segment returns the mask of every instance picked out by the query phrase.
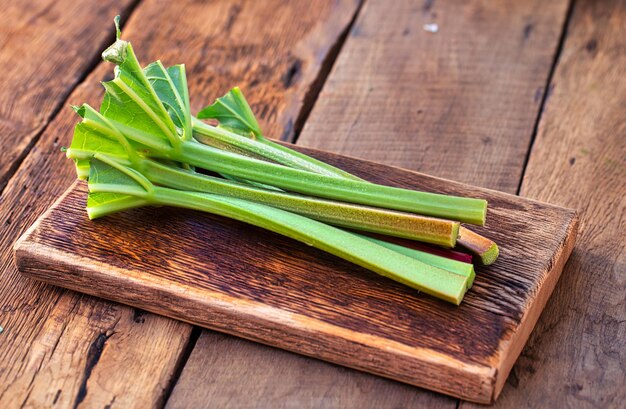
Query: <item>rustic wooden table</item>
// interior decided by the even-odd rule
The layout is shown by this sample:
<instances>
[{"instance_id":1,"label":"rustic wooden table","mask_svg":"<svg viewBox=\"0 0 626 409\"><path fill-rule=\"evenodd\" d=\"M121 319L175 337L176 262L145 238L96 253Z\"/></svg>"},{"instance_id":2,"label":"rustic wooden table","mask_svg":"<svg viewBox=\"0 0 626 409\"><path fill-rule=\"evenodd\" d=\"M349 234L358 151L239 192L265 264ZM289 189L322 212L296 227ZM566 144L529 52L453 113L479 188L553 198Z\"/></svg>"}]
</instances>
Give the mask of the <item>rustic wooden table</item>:
<instances>
[{"instance_id":1,"label":"rustic wooden table","mask_svg":"<svg viewBox=\"0 0 626 409\"><path fill-rule=\"evenodd\" d=\"M199 328L117 304L21 278L12 263L12 243L72 182L75 174L58 149L69 142L76 119L67 104L96 103L101 95L98 81L110 76L111 68L99 62L99 52L112 41L112 17L122 13L124 35L136 44L142 62L160 58L167 64L186 62L194 112L237 83L245 90L268 135L299 144L378 161L578 209L582 218L578 244L542 317L511 374L496 407L619 407L626 397L626 267L624 237L626 223L626 1L445 1L321 0L311 6L308 1L262 1L48 0L20 2L0 1L3 26L0 30L0 138L3 150L0 166L0 379L0 408L37 407L299 408L304 407L379 408L417 407L448 408L476 406L444 396ZM438 24L436 32L425 30L424 24Z\"/></svg>"}]
</instances>

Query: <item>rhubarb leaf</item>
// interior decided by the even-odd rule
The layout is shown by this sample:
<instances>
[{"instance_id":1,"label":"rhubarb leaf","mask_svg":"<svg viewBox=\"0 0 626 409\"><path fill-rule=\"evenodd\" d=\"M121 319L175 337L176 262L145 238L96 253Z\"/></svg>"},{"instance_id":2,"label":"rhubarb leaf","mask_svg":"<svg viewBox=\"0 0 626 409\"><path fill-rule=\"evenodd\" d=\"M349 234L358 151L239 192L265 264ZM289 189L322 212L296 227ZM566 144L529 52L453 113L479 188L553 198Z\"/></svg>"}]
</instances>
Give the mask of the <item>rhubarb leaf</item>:
<instances>
[{"instance_id":1,"label":"rhubarb leaf","mask_svg":"<svg viewBox=\"0 0 626 409\"><path fill-rule=\"evenodd\" d=\"M92 108L86 104L82 106L73 108L84 119L75 126L74 135L70 146L66 151L67 157L74 160L78 177L84 180L89 176L89 162L91 158L95 153L100 152L127 162L129 161L129 153L119 139L117 132L104 117Z\"/></svg>"},{"instance_id":2,"label":"rhubarb leaf","mask_svg":"<svg viewBox=\"0 0 626 409\"><path fill-rule=\"evenodd\" d=\"M102 83L106 91L100 111L105 117L148 133L169 140L174 147L179 137L174 123L167 109L165 108L140 65L134 52L131 44L119 38L113 44L102 53L103 60L117 64L114 80Z\"/></svg>"},{"instance_id":3,"label":"rhubarb leaf","mask_svg":"<svg viewBox=\"0 0 626 409\"><path fill-rule=\"evenodd\" d=\"M183 138L187 140L191 139L192 133L191 116L187 83L184 65L176 65L166 69L159 60L145 67L144 71L148 80L154 89L158 97L166 108L177 129L179 134L183 135Z\"/></svg>"},{"instance_id":4,"label":"rhubarb leaf","mask_svg":"<svg viewBox=\"0 0 626 409\"><path fill-rule=\"evenodd\" d=\"M117 167L112 166L109 158L109 160L104 156L99 154L94 157L91 163L91 168L89 180L90 185L93 184L108 184L123 185L133 189L143 189L142 185L132 173L122 171Z\"/></svg>"},{"instance_id":5,"label":"rhubarb leaf","mask_svg":"<svg viewBox=\"0 0 626 409\"><path fill-rule=\"evenodd\" d=\"M262 133L257 121L247 101L239 88L235 87L222 97L217 99L215 103L201 110L197 116L200 119L214 119L218 121L221 127L244 136L262 137Z\"/></svg>"}]
</instances>

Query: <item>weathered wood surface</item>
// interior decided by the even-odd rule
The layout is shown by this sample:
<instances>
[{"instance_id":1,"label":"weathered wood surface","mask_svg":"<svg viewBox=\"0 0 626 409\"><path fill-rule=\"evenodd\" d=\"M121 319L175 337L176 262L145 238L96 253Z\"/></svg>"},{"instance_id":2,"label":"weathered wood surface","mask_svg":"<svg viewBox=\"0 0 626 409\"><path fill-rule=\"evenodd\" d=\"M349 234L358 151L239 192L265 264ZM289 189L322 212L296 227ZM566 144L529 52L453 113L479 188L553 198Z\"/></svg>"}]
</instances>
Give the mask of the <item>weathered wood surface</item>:
<instances>
[{"instance_id":1,"label":"weathered wood surface","mask_svg":"<svg viewBox=\"0 0 626 409\"><path fill-rule=\"evenodd\" d=\"M182 408L263 408L270 407L274 409L325 408L359 409L368 408L412 408L447 409L456 407L456 399L362 372L324 362L242 339L206 330L199 339L167 404L167 409Z\"/></svg>"},{"instance_id":2,"label":"weathered wood surface","mask_svg":"<svg viewBox=\"0 0 626 409\"><path fill-rule=\"evenodd\" d=\"M0 124L0 141L2 145L2 159L0 163L0 191L42 131L59 109L73 88L91 68L99 54L98 50L113 38L109 25L115 14L123 13L134 4L135 0L107 0L95 2L68 0L47 0L35 2L2 0L0 4L2 23L0 30Z\"/></svg>"},{"instance_id":3,"label":"weathered wood surface","mask_svg":"<svg viewBox=\"0 0 626 409\"><path fill-rule=\"evenodd\" d=\"M0 325L5 329L0 335L0 407L19 407L80 406L141 407L160 406L168 393L189 341L191 326L159 316L145 314L123 306L27 280L17 274L11 249L14 241L74 181L72 166L59 152L59 146L68 145L76 118L68 108L60 112L47 128L5 188L0 199L0 277ZM142 61L160 58L167 63L186 62L189 70L192 101L195 110L234 84L242 85L259 110L265 102L274 109L264 115L263 125L280 133L296 121L296 115L287 113L298 111L325 59L357 8L356 2L317 2L314 9L305 2L277 6L277 2L216 2L208 4L193 2L144 1L135 10L123 33L134 43ZM86 101L97 106L101 91L98 81L110 75L113 67L100 65L70 97L64 104L79 104ZM261 3L273 10L273 18L282 24L270 24L254 16ZM299 70L286 82L277 71L292 72L289 68L295 57L300 59ZM100 24L112 40L113 25L107 13L116 14L118 10L108 10ZM101 46L87 41L80 51L90 50L97 55ZM271 58L264 61L251 50L263 47ZM72 17L84 28L91 24L89 19L78 20L75 12ZM32 14L15 15L24 25ZM237 44L236 50L224 44ZM287 23L302 15L298 22Z\"/></svg>"},{"instance_id":4,"label":"weathered wood surface","mask_svg":"<svg viewBox=\"0 0 626 409\"><path fill-rule=\"evenodd\" d=\"M567 1L466 1L428 2L372 0L367 1L324 87L298 142L304 146L314 147L384 163L512 193L517 189L538 111L566 14ZM428 23L438 23L438 33L427 33L422 26Z\"/></svg>"},{"instance_id":5,"label":"weathered wood surface","mask_svg":"<svg viewBox=\"0 0 626 409\"><path fill-rule=\"evenodd\" d=\"M562 54L551 83L551 95L547 101L522 186L521 195L579 209L581 218L580 234L573 254L545 311L510 377L509 386L505 388L496 407L509 408L621 408L626 400L626 250L624 236L626 229L626 55L626 2L582 0L575 3Z\"/></svg>"},{"instance_id":6,"label":"weathered wood surface","mask_svg":"<svg viewBox=\"0 0 626 409\"><path fill-rule=\"evenodd\" d=\"M580 166L580 160L587 160L585 168L575 168L579 172L573 173L564 165L554 170L540 166L533 180L534 187L525 182L523 192L536 192L536 197L572 206L579 204L587 209L583 216L582 254L576 251L571 264L575 267L568 268L533 337L526 352L522 356L509 379L509 383L497 406L515 407L526 406L544 407L543 402L548 402L557 406L567 403L573 406L616 406L618 402L623 401L623 388L618 381L624 377L623 368L619 363L626 359L618 353L624 349L617 341L623 338L624 302L613 291L607 301L603 299L604 286L614 289L623 284L620 273L623 269L620 255L624 253L611 248L606 257L604 247L607 243L615 245L616 229L604 234L599 223L604 220L621 221L623 217L616 217L615 207L607 210L615 214L606 215L607 204L603 205L583 195L596 191L589 181L591 175L614 175L605 169L600 170L595 167L620 165L619 149L611 152L607 161L603 162L602 154L612 140L603 139L595 144L592 138L609 137L603 133L607 130L615 137L614 144L619 142L623 129L615 119L603 128L595 123L588 123L587 110L594 108L591 112L594 118L606 121L605 106L610 100L613 105L623 92L618 78L624 74L619 71L624 62L614 64L610 61L619 61L619 47L623 47L618 41L623 31L624 7L612 2L599 2L592 8L592 2L584 2L583 12L575 7L576 27L586 28L579 34L569 30L578 40L569 46L568 51L571 55L567 65L554 83L557 94L564 81L575 81L557 100L559 104L567 102L566 106L574 111L570 113L563 109L558 109L559 117L551 119L552 127L560 129L558 134L542 130L535 144L535 150L539 149L542 134L544 136L542 160L558 162L562 157L548 154L552 144L546 144L546 140L567 137L567 143L591 144L598 154L584 147L578 151L573 147L558 144L560 152L571 153L575 164L571 167ZM32 378L40 390L44 389L46 379L37 374L46 371L50 374L57 373L67 386L81 382L84 372L59 363L69 358L69 354L62 355L52 346L56 339L60 340L58 346L68 345L67 351L75 351L70 365L86 369L86 361L95 363L85 401L97 396L104 407L116 395L105 393L113 389L99 386L108 375L107 368L115 368L118 376L110 377L109 381L131 386L127 379L143 375L129 367L121 376L116 362L133 362L137 356L142 357L137 365L147 365L144 371L152 373L153 369L148 360L139 353L149 352L149 348L126 335L130 331L122 314L132 310L85 296L68 299L58 297L68 292L45 293L51 288L30 283L17 282L10 261L4 253L10 244L61 191L71 178L56 184L47 179L30 190L21 191L21 185L32 183L22 170L20 179L11 188L13 194L0 197L0 224L4 236L1 240L0 279L0 325L5 326L5 332L0 335L0 404L7 408L7 394L2 394L7 388L14 393L18 388L11 379L19 370L25 372L21 384L27 390L27 379ZM362 405L356 407L382 407L396 403L400 407L429 406L455 408L455 402L451 399L372 376L248 342L205 331L199 341L169 403L177 402L183 408L185 391L190 402L198 403L192 407L211 406L202 402L201 397L218 399L221 391L229 391L232 405L239 407L256 407L268 406L276 403L271 397L293 403L291 407L322 406L332 407L343 406L332 402L349 403L362 398ZM395 146L392 151L374 140L364 151L381 153L368 153L368 157L404 166L502 190L514 192L520 173L512 174L515 169L501 167L497 148L491 157L481 154L480 159L484 166L477 168L471 161L460 163L458 155L453 162L439 163L424 159L421 155L413 154L415 160L406 162L406 155L398 155L403 146ZM51 161L45 157L57 151L59 145L52 142L51 132L46 132L31 156L37 156L36 160L28 159L30 170L46 165L52 173L62 167L61 161ZM507 26L502 33L512 33L507 36L484 29L485 26L499 25L494 14L489 12L495 6L484 2L482 8L487 10L486 18L478 21L471 32L481 31L494 36L486 52L490 53L493 48L515 35ZM283 365L285 369L275 368L267 378L263 372L242 358L230 365L227 358L219 359L223 348L240 357L255 351L263 351L263 356L251 362ZM439 20L441 30L436 34L423 33L438 43L439 49L430 51L442 54L452 46L473 37L466 35L467 29L455 31L456 35L440 41L442 35L447 35L446 28ZM529 19L529 26L524 25L522 31L532 36L540 32L546 33L551 27L536 30L533 21L538 13L553 9L552 2L545 2L522 17L497 14L498 19ZM198 365L195 358L210 352L203 340L207 337L217 337L224 346L215 350L214 363L222 366L209 368ZM464 152L468 144L460 135L449 135L445 140L432 142L437 145L424 145L429 139L424 140L420 135L420 144L435 150L439 143L447 143L446 152ZM16 13L6 21L3 30L14 23L37 14L39 24L46 18L46 13L36 13L43 8L22 2L28 13ZM454 5L442 2L425 1L417 7L423 7L425 19L436 18ZM137 389L148 386L143 395L154 390L155 378L161 379L162 373L170 373L168 368L159 368L148 382L138 381L133 384ZM271 135L289 135L289 119L275 125L264 123L264 127L271 130ZM141 405L137 391L127 394L128 401L121 401L119 395L113 405L129 407L128 402L133 401ZM161 339L155 331L149 331L150 326L145 329L137 325L136 331L145 331L145 345L151 345L150 339ZM452 67L463 68L465 61L471 61L477 51L469 55L464 55L462 59L450 60ZM584 186L572 193L566 190L563 199L559 199L565 188L575 182L576 178L581 179ZM565 15L555 15L553 21L548 18L542 18L543 24L554 25L554 30L558 29ZM73 399L68 399L65 388L56 400L58 406L71 406ZM555 42L536 37L535 48L542 52L544 46L554 47ZM318 377L304 380L294 375L301 371L313 370ZM449 128L444 120L430 127L429 134L438 135L440 127ZM514 88L507 88L500 93L524 92L525 85L520 81ZM329 150L333 141L316 138L315 145ZM589 90L596 90L599 85L605 93L595 97L592 101L587 100ZM263 109L262 98L248 92L248 96L254 100L255 109ZM521 5L507 5L507 9L511 14L520 12L526 6ZM602 185L603 189L617 189L622 180L613 178L613 185ZM161 28L167 28L167 24L155 12L152 21L156 21ZM231 2L222 2L217 6L213 2L211 6L229 11ZM504 140L511 142L511 133L500 133L497 144ZM0 166L8 166L12 173L15 161L7 162L5 153ZM493 91L488 86L475 96L481 98ZM549 99L547 106L547 112L555 112L554 99ZM67 102L80 103L84 99L77 94ZM455 101L463 94L463 86L459 85L455 94ZM109 346L123 339L129 344L123 347L119 343L114 349ZM583 291L585 285L593 289L594 298ZM37 37L17 37L26 44ZM357 144L353 143L343 153L360 154L351 150ZM465 13L454 18L474 18L472 13ZM67 22L62 25L56 25L54 30L61 30L73 22ZM245 28L241 27L231 39L245 33ZM52 390L60 382L53 379L49 385ZM425 45L421 44L409 52L416 53ZM592 55L593 59L583 58L578 63L575 58ZM570 121L569 127L561 127L561 121ZM548 175L556 179L545 186ZM2 100L1 110L7 109L7 101ZM107 339L100 334L108 332L114 335ZM208 22L221 17L210 16L204 20ZM69 132L70 121L66 120L65 133ZM40 330L43 324L45 329L38 335L30 332ZM576 141L569 138L571 132L576 132ZM97 382L93 381L98 373L104 374ZM30 27L31 32L40 28L42 24ZM195 400L190 396L194 386L200 387L194 391ZM498 58L492 57L493 65L498 66ZM49 311L54 311L54 316L46 320ZM447 109L446 104L440 103L438 109ZM585 319L586 311L591 311L591 318ZM159 354L153 356L154 360L164 359ZM194 50L180 52L185 57ZM490 117L484 120L503 120L497 117ZM142 28L152 24L141 21ZM3 18L9 9L3 6ZM387 401L375 400L387 395ZM239 70L240 75L246 75L247 70ZM204 101L194 101L199 108ZM32 327L28 330L18 327L23 325ZM33 196L16 200L20 195ZM80 91L96 95L97 91ZM100 322L101 316L108 316L107 320ZM515 115L514 109L504 115ZM463 117L463 121L470 121L472 117ZM586 221L589 214L594 215L593 219ZM20 72L29 72L23 65ZM284 78L297 78L297 75L289 75ZM30 295L20 298L19 292ZM159 318L147 313L144 317ZM454 10L469 10L469 6ZM108 10L113 16L118 10ZM600 63L604 64L603 69L597 70ZM98 19L109 20L99 14ZM0 55L8 53L4 47ZM589 66L599 72L588 71ZM48 362L44 359L48 354L51 358ZM355 119L346 117L350 124ZM220 51L225 53L229 51L223 47ZM297 67L288 72L297 73ZM273 121L280 115L271 115ZM518 161L526 152L520 152ZM394 162L399 158L403 159L402 163ZM459 112L458 106L450 111ZM296 82L297 87L307 85ZM560 189L558 184L567 181ZM56 396L51 396L47 406ZM582 77L578 82L574 75ZM99 79L96 74L91 81ZM590 129L589 124L599 128ZM421 21L416 27L421 30ZM611 285L605 282L612 278ZM104 339L106 348L101 348ZM520 31L519 22L515 29ZM237 76L232 79L239 83ZM603 216L595 215L596 210ZM65 64L75 62L65 60ZM529 91L537 91L528 86ZM271 112L266 108L266 116ZM604 314L607 307L610 313ZM20 57L27 58L23 52ZM320 115L316 121L323 120ZM449 121L456 118L448 116ZM26 397L24 393L16 396ZM77 322L86 324L81 327ZM56 2L61 6L65 2ZM86 21L92 21L91 15ZM92 360L99 356L101 360ZM186 29L182 24L179 29ZM249 82L254 85L254 78ZM50 127L59 128L58 124ZM80 318L75 314L80 311ZM269 391L276 391L274 396ZM538 101L542 98L539 92ZM5 31L0 31L0 37ZM513 67L515 73L518 67Z\"/></svg>"},{"instance_id":7,"label":"weathered wood surface","mask_svg":"<svg viewBox=\"0 0 626 409\"><path fill-rule=\"evenodd\" d=\"M500 243L500 259L492 266L478 268L476 282L459 307L431 298L352 264L282 236L226 219L172 208L139 209L92 222L85 213L86 187L81 183L55 205L16 245L16 262L21 272L31 277L204 326L473 401L488 403L496 398L515 359L524 344L573 247L578 222L574 211L493 191L477 188L379 164L316 151L304 151L374 182L399 187L484 198L491 203L487 227L475 228Z\"/></svg>"},{"instance_id":8,"label":"weathered wood surface","mask_svg":"<svg viewBox=\"0 0 626 409\"><path fill-rule=\"evenodd\" d=\"M466 2L462 5L445 2L385 2L367 1L362 10L298 142L312 147L359 156L514 193L518 185L536 116L566 14L567 2L518 2L514 4ZM285 407L341 407L368 408L425 406L455 408L457 403L444 396L417 389L403 388L386 380L239 340L242 349L237 356L250 356L245 351L264 351L263 362L276 362L281 366L270 375L256 367L259 361L242 359L229 362L227 358L213 357L212 341L219 338L221 346L228 343L221 336L204 330L168 402L168 407L211 407L211 402L222 402L224 390L238 407L273 406L278 398ZM294 373L307 370L306 361L312 371L324 375L303 383ZM423 23L440 23L440 32L433 34L423 31ZM477 145L469 150L468 132ZM514 158L515 164L502 166L509 158ZM207 359L219 366L206 367ZM405 105L395 101L400 97ZM507 128L516 125L512 132Z\"/></svg>"}]
</instances>

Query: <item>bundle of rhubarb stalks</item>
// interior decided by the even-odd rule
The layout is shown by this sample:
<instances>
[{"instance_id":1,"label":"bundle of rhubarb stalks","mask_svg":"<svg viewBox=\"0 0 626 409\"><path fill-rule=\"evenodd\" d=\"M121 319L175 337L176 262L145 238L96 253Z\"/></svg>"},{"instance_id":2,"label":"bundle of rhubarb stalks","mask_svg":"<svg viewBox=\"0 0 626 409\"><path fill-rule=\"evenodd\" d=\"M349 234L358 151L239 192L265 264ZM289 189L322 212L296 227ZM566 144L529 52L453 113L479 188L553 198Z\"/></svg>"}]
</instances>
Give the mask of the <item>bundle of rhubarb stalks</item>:
<instances>
[{"instance_id":1,"label":"bundle of rhubarb stalks","mask_svg":"<svg viewBox=\"0 0 626 409\"><path fill-rule=\"evenodd\" d=\"M497 258L498 248L493 242L464 227L461 223L484 225L487 205L485 200L444 195L397 188L370 183L340 169L266 139L241 91L237 87L193 117L190 112L189 96L184 65L165 67L159 60L142 69L130 43L120 39L119 18L116 18L116 42L103 52L104 60L116 64L114 80L104 82L105 94L99 111L85 104L74 109L82 119L76 126L72 142L65 152L75 163L79 179L88 179L87 213L91 219L142 206L165 205L198 210L238 220L281 234L325 251L428 294L458 305L473 282L475 273L472 261L490 265Z\"/></svg>"}]
</instances>

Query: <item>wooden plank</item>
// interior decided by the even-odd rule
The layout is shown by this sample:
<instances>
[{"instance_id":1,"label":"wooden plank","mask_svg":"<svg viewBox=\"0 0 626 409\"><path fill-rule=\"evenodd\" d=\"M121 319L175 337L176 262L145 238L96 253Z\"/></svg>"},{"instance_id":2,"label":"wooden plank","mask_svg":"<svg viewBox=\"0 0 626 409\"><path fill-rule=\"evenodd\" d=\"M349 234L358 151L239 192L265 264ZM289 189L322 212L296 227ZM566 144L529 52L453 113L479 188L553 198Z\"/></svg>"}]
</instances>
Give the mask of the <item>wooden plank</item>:
<instances>
[{"instance_id":1,"label":"wooden plank","mask_svg":"<svg viewBox=\"0 0 626 409\"><path fill-rule=\"evenodd\" d=\"M526 196L576 208L581 212L580 236L572 257L527 346L517 363L496 407L509 408L590 407L621 408L626 398L624 383L626 376L626 281L624 232L626 227L626 125L624 114L626 103L626 53L626 2L581 0L575 3L564 47L551 84L552 92L546 104L520 193Z\"/></svg>"},{"instance_id":2,"label":"wooden plank","mask_svg":"<svg viewBox=\"0 0 626 409\"><path fill-rule=\"evenodd\" d=\"M93 65L100 49L113 38L108 24L116 13L123 13L134 6L135 0L76 1L72 0L14 1L2 0L0 4L2 12L2 25L0 29L0 73L0 142L3 148L2 160L0 164L0 191L41 132L60 108L70 92Z\"/></svg>"},{"instance_id":3,"label":"wooden plank","mask_svg":"<svg viewBox=\"0 0 626 409\"><path fill-rule=\"evenodd\" d=\"M514 193L520 181L524 159L567 9L567 1L549 2L477 2L386 2L366 1L299 139L299 144L370 159ZM208 359L221 362L209 346L218 335L204 330L168 402L168 407L203 407L202 402L221 402L223 390L240 407L274 406L278 397L286 405L342 407L349 401L362 408L402 407L412 407L417 399L422 405L456 407L455 403L445 397L421 390L393 387L389 381L309 360L306 367L303 358L241 341L246 350L264 351L263 362L280 362L280 368L270 378L256 367L257 359L240 360L230 366L230 370L211 370L201 363ZM313 384L304 382L292 374L306 370L323 372ZM440 23L440 31L434 35L423 31L423 23ZM388 402L382 405L375 396L387 396ZM372 398L360 400L364 394ZM339 393L336 385L344 386Z\"/></svg>"},{"instance_id":4,"label":"wooden plank","mask_svg":"<svg viewBox=\"0 0 626 409\"><path fill-rule=\"evenodd\" d=\"M207 330L200 337L167 405L167 409L180 408L257 408L270 407L276 409L301 408L333 408L352 409L375 408L409 408L426 407L433 409L454 408L456 399L425 391L417 392L416 388L369 374L298 355L282 350ZM200 380L190 378L200 374Z\"/></svg>"},{"instance_id":5,"label":"wooden plank","mask_svg":"<svg viewBox=\"0 0 626 409\"><path fill-rule=\"evenodd\" d=\"M318 151L305 152L377 183L414 189L483 198L490 202L489 223L476 231L487 233L502 247L498 263L477 269L477 279L460 308L428 296L306 245L254 227L223 218L170 208L138 209L93 222L88 219L85 211L86 185L79 184L45 214L16 245L16 262L21 272L37 279L96 295L204 326L477 402L488 403L494 400L548 297L573 246L578 221L574 211L387 166Z\"/></svg>"},{"instance_id":6,"label":"wooden plank","mask_svg":"<svg viewBox=\"0 0 626 409\"><path fill-rule=\"evenodd\" d=\"M162 403L189 339L191 326L149 314L139 316L131 309L23 279L14 267L11 246L17 238L75 179L71 164L59 152L59 147L69 143L76 118L67 108L51 123L6 187L0 199L0 225L3 233L0 238L0 324L4 329L0 344L0 407L58 405L92 407L96 405L151 407ZM220 1L215 3L146 1L139 5L124 30L124 36L131 40L144 63L160 57L166 64L185 62L190 73L192 104L197 109L237 83L247 90L257 109L262 109L265 102L275 108L264 115L263 125L273 130L287 128L304 100L327 54L356 9L355 2L319 2L314 9L304 3L284 4L269 0L244 2ZM110 75L113 67L100 65L66 101L75 105L86 101L96 105L102 94L98 81ZM297 58L300 62L299 69L286 83L281 76ZM102 23L111 34L112 20ZM86 48L97 51L99 46L90 43Z\"/></svg>"},{"instance_id":7,"label":"wooden plank","mask_svg":"<svg viewBox=\"0 0 626 409\"><path fill-rule=\"evenodd\" d=\"M509 192L516 192L539 107L558 42L567 7L567 1L507 1L503 2L471 1L427 2L374 0L367 2L324 87L298 142L304 146L315 147L415 170L442 177ZM435 33L424 31L423 24L438 23L439 30Z\"/></svg>"}]
</instances>

